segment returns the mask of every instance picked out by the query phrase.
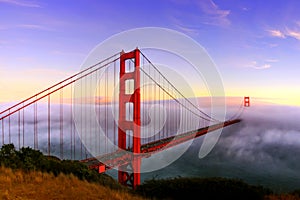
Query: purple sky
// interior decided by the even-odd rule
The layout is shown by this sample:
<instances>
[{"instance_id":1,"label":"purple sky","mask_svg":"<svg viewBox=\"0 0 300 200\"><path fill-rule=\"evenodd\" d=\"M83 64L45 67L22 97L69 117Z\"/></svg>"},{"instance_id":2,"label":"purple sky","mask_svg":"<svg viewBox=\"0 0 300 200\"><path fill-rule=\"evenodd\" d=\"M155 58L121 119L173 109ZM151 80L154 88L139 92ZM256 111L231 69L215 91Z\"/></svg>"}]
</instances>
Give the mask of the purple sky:
<instances>
[{"instance_id":1,"label":"purple sky","mask_svg":"<svg viewBox=\"0 0 300 200\"><path fill-rule=\"evenodd\" d=\"M0 0L0 102L17 100L25 98L34 93L49 86L78 71L85 58L94 47L112 35L134 28L147 27L160 27L167 28L182 32L192 38L205 48L217 66L224 83L225 92L227 96L245 96L258 97L272 102L293 105L300 105L299 80L300 69L298 65L300 49L300 2L296 0L253 1L215 0L193 0L183 1L177 0L155 1L103 1L91 0L87 1L55 0L51 1L31 0Z\"/></svg>"}]
</instances>

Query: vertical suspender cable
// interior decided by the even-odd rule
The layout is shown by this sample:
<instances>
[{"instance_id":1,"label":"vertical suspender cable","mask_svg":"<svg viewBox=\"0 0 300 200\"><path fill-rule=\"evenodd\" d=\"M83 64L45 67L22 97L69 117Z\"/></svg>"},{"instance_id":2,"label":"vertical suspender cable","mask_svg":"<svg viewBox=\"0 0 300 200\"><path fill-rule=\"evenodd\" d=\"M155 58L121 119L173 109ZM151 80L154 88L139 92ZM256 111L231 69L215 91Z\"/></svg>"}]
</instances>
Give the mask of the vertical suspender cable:
<instances>
[{"instance_id":1,"label":"vertical suspender cable","mask_svg":"<svg viewBox=\"0 0 300 200\"><path fill-rule=\"evenodd\" d=\"M4 145L4 119L2 119L2 145Z\"/></svg>"},{"instance_id":2,"label":"vertical suspender cable","mask_svg":"<svg viewBox=\"0 0 300 200\"><path fill-rule=\"evenodd\" d=\"M96 121L98 120L97 115L97 109L96 109L98 104L97 97L97 87L98 73L99 72L95 71L94 78L92 80L94 88L95 86L94 90L91 90L91 94L94 98L94 102L93 100L94 105L91 105L91 110L94 114L95 113L96 120L93 124L93 134L91 146L93 146L94 152L95 154L100 155L98 154L97 145L97 134L98 132L96 127L97 123Z\"/></svg>"},{"instance_id":3,"label":"vertical suspender cable","mask_svg":"<svg viewBox=\"0 0 300 200\"><path fill-rule=\"evenodd\" d=\"M105 153L107 153L107 144L108 140L107 142L109 136L107 135L109 135L107 129L108 131L108 122L107 124L108 118L107 114L108 112L107 108L108 106L108 66L105 70L105 137L106 135L105 140Z\"/></svg>"},{"instance_id":4,"label":"vertical suspender cable","mask_svg":"<svg viewBox=\"0 0 300 200\"><path fill-rule=\"evenodd\" d=\"M92 88L93 74L90 77L89 75L88 83L89 81L88 88L89 86L88 91L88 103L89 113L88 111L89 115L88 118L89 118L91 113L92 113L92 104L91 106L92 98L91 100L93 93L92 95L92 90L91 90ZM93 136L92 135L93 131L92 120L89 119L89 125L88 129L89 131L88 130L89 144L92 149L92 140Z\"/></svg>"},{"instance_id":5,"label":"vertical suspender cable","mask_svg":"<svg viewBox=\"0 0 300 200\"><path fill-rule=\"evenodd\" d=\"M25 138L25 115L24 117L25 113L24 115L25 110L24 112L25 109L26 108L22 109L23 113L22 111L22 135L23 139L22 137L23 142L22 140L22 146L24 146ZM23 105L24 107L24 102Z\"/></svg>"},{"instance_id":6,"label":"vertical suspender cable","mask_svg":"<svg viewBox=\"0 0 300 200\"><path fill-rule=\"evenodd\" d=\"M71 93L72 91L71 96L72 101L71 104L72 111L71 114L71 125L72 129L73 141L73 159L76 159L76 138L75 131L76 133L75 124L73 120L73 108L75 99L73 102L73 84L75 83L71 84Z\"/></svg>"},{"instance_id":7,"label":"vertical suspender cable","mask_svg":"<svg viewBox=\"0 0 300 200\"><path fill-rule=\"evenodd\" d=\"M166 135L166 122L168 121L165 121L166 117L166 115L165 117L167 111L166 108L166 104L165 106L166 102L165 104L166 100L165 97L165 93L164 90L162 94L164 96L162 97L163 101L162 104L163 102L163 107L164 111L163 114L164 122L162 130L163 134L162 134L164 138ZM164 83L165 81L163 78L162 86L165 87Z\"/></svg>"},{"instance_id":8,"label":"vertical suspender cable","mask_svg":"<svg viewBox=\"0 0 300 200\"><path fill-rule=\"evenodd\" d=\"M70 87L70 123L69 121L70 125L70 157L72 161L73 157L73 125L72 121L73 113L72 102L73 104L72 95L73 97L72 88L73 84L71 84Z\"/></svg>"},{"instance_id":9,"label":"vertical suspender cable","mask_svg":"<svg viewBox=\"0 0 300 200\"><path fill-rule=\"evenodd\" d=\"M48 127L48 142L47 140L48 144L48 156L50 156L51 149L49 148L51 148L50 145L51 144L50 137L51 126L50 122L51 124L51 121L50 110L51 112L50 107L50 101L51 103L50 98L50 93L48 96L48 122L47 127L48 125L47 129Z\"/></svg>"},{"instance_id":10,"label":"vertical suspender cable","mask_svg":"<svg viewBox=\"0 0 300 200\"><path fill-rule=\"evenodd\" d=\"M158 92L158 100L157 98L158 104L158 114L159 112L158 119L158 131L157 129L159 136L160 140L162 137L160 129L161 130L160 128L161 122L160 114L161 116L160 101L160 93L161 89L158 87L157 86ZM160 83L160 76L159 74L158 79L159 85Z\"/></svg>"},{"instance_id":11,"label":"vertical suspender cable","mask_svg":"<svg viewBox=\"0 0 300 200\"><path fill-rule=\"evenodd\" d=\"M10 118L11 118L9 114L9 118L8 120L9 120L8 124L10 124L8 126L9 130L9 145L11 142L11 129L10 125L11 120ZM10 109L9 112L10 114Z\"/></svg>"},{"instance_id":12,"label":"vertical suspender cable","mask_svg":"<svg viewBox=\"0 0 300 200\"><path fill-rule=\"evenodd\" d=\"M88 101L87 92L88 91L87 87L88 83L87 85L87 80L86 75L84 79L85 81L85 89L84 94L85 92L84 99L84 140L86 143L87 139L87 115L86 117L87 109L87 105ZM84 147L84 154L86 160L87 158L87 150L85 145Z\"/></svg>"},{"instance_id":13,"label":"vertical suspender cable","mask_svg":"<svg viewBox=\"0 0 300 200\"><path fill-rule=\"evenodd\" d=\"M73 158L76 159L76 134L75 136L76 132L75 125L73 118L73 112L72 115L72 121L73 135L73 151L74 155ZM73 100L71 105L72 107L73 110L73 104L74 106ZM74 86L73 88L72 86L72 92L73 90Z\"/></svg>"},{"instance_id":14,"label":"vertical suspender cable","mask_svg":"<svg viewBox=\"0 0 300 200\"><path fill-rule=\"evenodd\" d=\"M33 107L34 111L34 128L33 126L34 130L34 149L37 149L36 138L37 140L36 136L37 138L37 127L36 129L37 125L36 127L37 121L36 122L37 117L36 119L37 113L36 114L37 110L36 108L37 106L37 102L34 103L34 109Z\"/></svg>"},{"instance_id":15,"label":"vertical suspender cable","mask_svg":"<svg viewBox=\"0 0 300 200\"><path fill-rule=\"evenodd\" d=\"M21 135L20 130L20 111L18 111L18 147L20 151L20 145L21 147L20 143L20 139Z\"/></svg>"},{"instance_id":16,"label":"vertical suspender cable","mask_svg":"<svg viewBox=\"0 0 300 200\"><path fill-rule=\"evenodd\" d=\"M34 143L35 149L39 148L37 146L37 141L36 143L37 139L37 102L35 102L34 107Z\"/></svg>"},{"instance_id":17,"label":"vertical suspender cable","mask_svg":"<svg viewBox=\"0 0 300 200\"><path fill-rule=\"evenodd\" d=\"M39 148L38 143L38 102L36 102L36 148L38 149Z\"/></svg>"},{"instance_id":18,"label":"vertical suspender cable","mask_svg":"<svg viewBox=\"0 0 300 200\"><path fill-rule=\"evenodd\" d=\"M100 72L101 72L99 69L97 72L96 70L97 78L97 85L96 90L97 96L96 94L97 99L96 104L97 102L97 109L98 113L97 118L98 116L98 124L100 124L96 127L99 127L99 130L97 130L98 134L96 138L97 138L97 147L96 145L97 152L101 153L100 145L101 141L101 135L100 133L101 129L101 125L100 116L101 118L100 111L100 107L101 107L100 103L100 99L101 95L100 96L101 79Z\"/></svg>"},{"instance_id":19,"label":"vertical suspender cable","mask_svg":"<svg viewBox=\"0 0 300 200\"><path fill-rule=\"evenodd\" d=\"M60 158L63 159L63 87L60 91Z\"/></svg>"},{"instance_id":20,"label":"vertical suspender cable","mask_svg":"<svg viewBox=\"0 0 300 200\"><path fill-rule=\"evenodd\" d=\"M155 84L153 84L154 88L153 86L154 90L154 98L153 96L154 102L153 100L154 108L154 114L155 112L154 117L154 132L155 130L154 134L157 135L157 138L160 139L159 137L160 137L159 133L155 132L157 131L156 114L157 113L156 108L157 106L155 105L157 100L156 97L157 88ZM154 70L153 76L155 81L156 81L156 74Z\"/></svg>"},{"instance_id":21,"label":"vertical suspender cable","mask_svg":"<svg viewBox=\"0 0 300 200\"><path fill-rule=\"evenodd\" d=\"M83 134L82 136L83 132L83 115L82 117L83 113L82 115L83 111L83 96L82 98L83 92L83 82L81 78L80 81L80 94L81 92L80 97L80 117L81 123L80 130L81 128L80 133L80 159L84 158L83 157L83 149L82 144L83 146L82 142L83 138L82 139Z\"/></svg>"}]
</instances>

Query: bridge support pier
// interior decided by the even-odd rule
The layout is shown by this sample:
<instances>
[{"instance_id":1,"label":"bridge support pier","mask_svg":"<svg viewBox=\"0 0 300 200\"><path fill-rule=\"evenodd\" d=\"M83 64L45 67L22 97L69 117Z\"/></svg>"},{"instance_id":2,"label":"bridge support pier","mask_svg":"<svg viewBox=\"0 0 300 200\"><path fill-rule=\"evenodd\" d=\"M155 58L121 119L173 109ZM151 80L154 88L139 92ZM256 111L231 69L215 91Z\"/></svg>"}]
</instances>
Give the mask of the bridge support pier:
<instances>
[{"instance_id":1,"label":"bridge support pier","mask_svg":"<svg viewBox=\"0 0 300 200\"><path fill-rule=\"evenodd\" d=\"M140 110L140 51L136 49L128 53L122 52L120 58L120 79L119 88L120 86L119 95L119 105L118 138L118 147L123 150L127 150L132 149L132 159L129 165L119 167L118 178L119 182L124 185L132 187L134 190L140 183L140 174L141 160L138 154L139 154L141 149L140 130L141 121ZM134 68L126 66L126 60L134 58ZM131 143L127 140L127 133L132 133L132 146L126 146ZM132 173L127 172L129 167ZM133 91L131 89L133 83ZM131 109L134 112L130 112Z\"/></svg>"}]
</instances>

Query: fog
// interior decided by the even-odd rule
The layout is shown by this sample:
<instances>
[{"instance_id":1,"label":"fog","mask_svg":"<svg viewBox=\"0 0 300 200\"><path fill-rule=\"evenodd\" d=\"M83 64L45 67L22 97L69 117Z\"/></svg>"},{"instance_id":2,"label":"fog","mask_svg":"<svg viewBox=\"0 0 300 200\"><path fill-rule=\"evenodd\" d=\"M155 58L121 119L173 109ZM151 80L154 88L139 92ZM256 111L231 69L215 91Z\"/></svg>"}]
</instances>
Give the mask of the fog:
<instances>
[{"instance_id":1,"label":"fog","mask_svg":"<svg viewBox=\"0 0 300 200\"><path fill-rule=\"evenodd\" d=\"M194 140L187 152L172 164L163 169L150 173L143 174L143 180L151 178L162 178L182 176L211 177L215 177L219 176L224 177L241 179L251 184L262 185L270 188L276 191L289 191L300 188L300 122L300 107L283 106L267 104L258 104L244 109L242 115L240 116L241 122L224 128L218 142L207 156L201 159L197 156L204 137L203 136ZM233 115L236 110L235 106L228 107L228 116Z\"/></svg>"},{"instance_id":2,"label":"fog","mask_svg":"<svg viewBox=\"0 0 300 200\"><path fill-rule=\"evenodd\" d=\"M256 103L254 102L250 107L244 108L240 116L241 122L224 128L218 141L208 155L200 159L198 155L205 136L194 139L187 151L174 162L162 169L147 173L142 174L142 181L153 178L162 178L183 176L188 177L194 176L199 177L224 177L241 179L251 184L262 185L280 192L289 191L300 188L300 122L300 107ZM81 157L81 145L79 136L74 131L75 140L70 141L70 134L76 128L71 119L70 107L64 105L63 126L64 157L69 158L71 148L76 151L76 158ZM59 144L60 140L60 125L59 106L53 106L51 112L51 154L59 156L61 155ZM37 132L38 132L39 147L45 154L47 151L47 127L48 123L46 110L42 106L39 111ZM33 147L33 126L32 110L29 109L25 115L25 119L24 123L25 145ZM12 140L18 147L18 132L23 132L24 129L18 130L18 115L11 117L11 124ZM235 115L239 110L239 104L231 104L227 109L227 119ZM168 129L176 127L170 120L174 119L174 113L167 118ZM108 131L112 132L114 125L111 120L107 124ZM99 121L101 126L105 127L103 115ZM111 170L106 173L115 176L117 171ZM8 128L6 119L4 130L7 134ZM88 151L83 149L85 156L90 156ZM180 147L173 147L173 151L178 151ZM7 135L5 135L4 142L8 142ZM102 109L101 113L105 113Z\"/></svg>"}]
</instances>

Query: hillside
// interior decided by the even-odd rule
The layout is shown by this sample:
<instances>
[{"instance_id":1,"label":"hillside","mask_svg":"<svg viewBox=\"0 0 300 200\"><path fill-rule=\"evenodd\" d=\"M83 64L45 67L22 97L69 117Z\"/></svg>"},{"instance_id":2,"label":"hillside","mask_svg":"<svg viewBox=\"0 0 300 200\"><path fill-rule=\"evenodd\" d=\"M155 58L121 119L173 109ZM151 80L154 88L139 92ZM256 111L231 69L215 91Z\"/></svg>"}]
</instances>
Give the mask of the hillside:
<instances>
[{"instance_id":1,"label":"hillside","mask_svg":"<svg viewBox=\"0 0 300 200\"><path fill-rule=\"evenodd\" d=\"M38 199L38 200L49 199L47 200L56 199L70 199L74 200L91 199L100 199L123 200L129 199L136 200L141 200L146 198L139 197L130 193L129 191L123 190L112 189L101 185L96 183L93 183L79 179L73 175L68 175L60 174L56 176L50 173L44 173L36 171L31 171L26 173L20 170L13 170L9 168L1 167L0 170L0 199L6 200L13 199L29 199L33 200Z\"/></svg>"},{"instance_id":2,"label":"hillside","mask_svg":"<svg viewBox=\"0 0 300 200\"><path fill-rule=\"evenodd\" d=\"M222 197L233 199L244 199L283 200L294 200L299 199L297 195L289 194L283 194L279 195L271 194L267 195L268 191L264 191L263 188L248 185L237 180L221 179L217 178L211 179L196 179L178 178L170 180L152 180L142 185L135 194L127 190L113 189L99 184L81 180L73 175L68 175L60 174L56 176L50 173L44 173L36 171L32 171L27 173L21 170L13 170L9 168L0 167L0 199L6 200L13 199L29 199L33 200L52 199L70 199L75 200L88 199L127 200L166 199L170 200L181 199L190 199L194 195L198 196L201 195L201 199L219 199Z\"/></svg>"},{"instance_id":3,"label":"hillside","mask_svg":"<svg viewBox=\"0 0 300 200\"><path fill-rule=\"evenodd\" d=\"M188 178L180 177L168 179L154 180L147 180L134 191L120 185L116 180L105 174L100 174L95 171L88 169L86 165L77 161L63 160L53 157L44 156L41 152L28 148L23 148L16 150L12 144L1 146L0 153L0 199L49 199L70 199L74 200L79 199L107 199L112 200L116 199L129 200L135 200L151 199L155 200L162 199L170 200L183 199L192 199L196 196L202 199L224 199L278 200L293 200L300 199L300 189L286 194L279 194L261 186L256 186L250 185L240 180L230 179L217 177L207 178Z\"/></svg>"},{"instance_id":4,"label":"hillside","mask_svg":"<svg viewBox=\"0 0 300 200\"><path fill-rule=\"evenodd\" d=\"M279 194L267 188L260 186L250 185L246 183L241 180L217 177L203 178L193 178L177 177L179 178L174 178L158 180L150 180L146 181L138 187L136 192L141 195L148 198L157 199L171 200L192 199L222 199L241 200L239 199L248 200L299 200L300 191L294 191L290 193L284 194Z\"/></svg>"},{"instance_id":5,"label":"hillside","mask_svg":"<svg viewBox=\"0 0 300 200\"><path fill-rule=\"evenodd\" d=\"M40 151L34 150L28 147L16 150L13 144L2 145L0 152L0 198L5 199L88 199L144 199L133 194L131 190L120 185L116 180L105 174L100 174L95 171L87 169L87 166L77 161L63 160L53 157L44 156Z\"/></svg>"}]
</instances>

